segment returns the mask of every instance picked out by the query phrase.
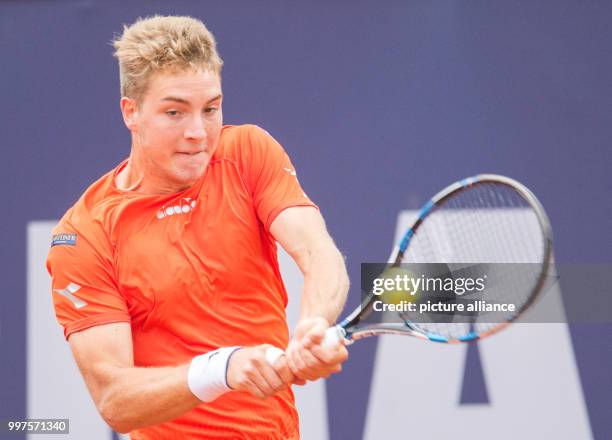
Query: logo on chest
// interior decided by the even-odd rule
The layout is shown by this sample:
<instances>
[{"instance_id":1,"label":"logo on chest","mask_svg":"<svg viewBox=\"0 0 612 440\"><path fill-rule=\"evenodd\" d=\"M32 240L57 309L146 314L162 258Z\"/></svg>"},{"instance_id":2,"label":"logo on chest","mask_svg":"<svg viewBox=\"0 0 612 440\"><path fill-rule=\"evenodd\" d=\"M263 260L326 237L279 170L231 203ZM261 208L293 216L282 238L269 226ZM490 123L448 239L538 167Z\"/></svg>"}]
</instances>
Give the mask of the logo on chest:
<instances>
[{"instance_id":1,"label":"logo on chest","mask_svg":"<svg viewBox=\"0 0 612 440\"><path fill-rule=\"evenodd\" d=\"M174 202L173 206L168 206L164 205L161 209L157 211L156 217L160 220L169 216L185 214L195 209L197 204L196 201L189 197L185 197Z\"/></svg>"}]
</instances>

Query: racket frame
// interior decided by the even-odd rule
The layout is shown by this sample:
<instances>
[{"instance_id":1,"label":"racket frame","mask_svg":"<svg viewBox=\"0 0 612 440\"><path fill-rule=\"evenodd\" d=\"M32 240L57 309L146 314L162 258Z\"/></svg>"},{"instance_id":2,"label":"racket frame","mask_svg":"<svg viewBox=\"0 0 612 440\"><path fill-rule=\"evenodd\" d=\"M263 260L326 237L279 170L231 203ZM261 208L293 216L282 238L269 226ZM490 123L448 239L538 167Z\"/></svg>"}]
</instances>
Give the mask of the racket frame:
<instances>
[{"instance_id":1,"label":"racket frame","mask_svg":"<svg viewBox=\"0 0 612 440\"><path fill-rule=\"evenodd\" d=\"M420 210L417 218L404 234L389 259L392 267L399 267L412 238L425 219L432 213L447 199L476 185L488 183L494 183L509 186L525 200L535 212L542 234L544 254L542 261L542 270L533 288L528 300L505 322L500 323L481 333L472 331L467 334L457 338L449 338L433 333L423 331L413 326L410 322L400 323L373 324L358 327L360 321L368 316L371 312L375 296L372 291L353 312L337 325L327 330L326 337L328 341L343 339L345 344L349 344L356 340L371 336L375 336L383 334L395 334L412 336L422 339L445 343L457 343L468 342L487 337L501 330L520 317L537 299L542 293L552 261L552 231L548 217L542 205L531 191L521 183L508 177L494 174L479 174L453 183L432 197Z\"/></svg>"}]
</instances>

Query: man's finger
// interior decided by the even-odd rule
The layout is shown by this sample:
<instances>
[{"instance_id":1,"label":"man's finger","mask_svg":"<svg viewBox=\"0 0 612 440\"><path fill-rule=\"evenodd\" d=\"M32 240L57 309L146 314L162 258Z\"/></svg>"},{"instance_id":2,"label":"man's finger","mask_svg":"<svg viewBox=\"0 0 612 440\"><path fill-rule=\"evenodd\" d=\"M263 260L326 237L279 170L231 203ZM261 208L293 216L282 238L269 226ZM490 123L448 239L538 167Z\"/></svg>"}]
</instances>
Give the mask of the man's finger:
<instances>
[{"instance_id":1,"label":"man's finger","mask_svg":"<svg viewBox=\"0 0 612 440\"><path fill-rule=\"evenodd\" d=\"M263 372L256 368L249 377L250 381L253 385L261 394L256 396L260 398L264 399L274 394L275 390L272 384L268 380Z\"/></svg>"},{"instance_id":2,"label":"man's finger","mask_svg":"<svg viewBox=\"0 0 612 440\"><path fill-rule=\"evenodd\" d=\"M286 360L289 367L293 375L301 379L305 379L299 373L303 366L302 360L296 355L296 343L292 340L289 345L286 351Z\"/></svg>"},{"instance_id":3,"label":"man's finger","mask_svg":"<svg viewBox=\"0 0 612 440\"><path fill-rule=\"evenodd\" d=\"M284 381L280 375L276 371L273 366L265 365L260 371L262 375L268 384L271 389L272 393L270 394L274 394L286 386L290 381Z\"/></svg>"},{"instance_id":4,"label":"man's finger","mask_svg":"<svg viewBox=\"0 0 612 440\"><path fill-rule=\"evenodd\" d=\"M307 332L304 336L302 340L302 345L308 348L313 345L317 345L321 343L324 339L325 333L328 327L323 323L316 325Z\"/></svg>"},{"instance_id":5,"label":"man's finger","mask_svg":"<svg viewBox=\"0 0 612 440\"><path fill-rule=\"evenodd\" d=\"M320 377L327 375L330 366L324 363L315 356L308 350L301 348L295 352L295 356L300 360L297 365L304 365L297 374L300 377L309 380L315 380Z\"/></svg>"},{"instance_id":6,"label":"man's finger","mask_svg":"<svg viewBox=\"0 0 612 440\"><path fill-rule=\"evenodd\" d=\"M305 385L307 382L308 381L295 377L293 381L292 380L292 384L296 385L301 386Z\"/></svg>"},{"instance_id":7,"label":"man's finger","mask_svg":"<svg viewBox=\"0 0 612 440\"><path fill-rule=\"evenodd\" d=\"M348 351L344 345L340 344L329 348L318 345L314 346L310 348L310 352L324 363L329 364L344 363L348 358Z\"/></svg>"},{"instance_id":8,"label":"man's finger","mask_svg":"<svg viewBox=\"0 0 612 440\"><path fill-rule=\"evenodd\" d=\"M291 350L288 350L288 358L291 368L293 374L303 380L315 380L321 375L310 366L317 363L316 358L307 358L305 355L309 353L301 347L294 345Z\"/></svg>"},{"instance_id":9,"label":"man's finger","mask_svg":"<svg viewBox=\"0 0 612 440\"><path fill-rule=\"evenodd\" d=\"M277 358L273 365L273 367L276 372L280 377L282 381L286 384L294 382L295 377L291 371L288 364L287 359L284 353L279 357Z\"/></svg>"}]
</instances>

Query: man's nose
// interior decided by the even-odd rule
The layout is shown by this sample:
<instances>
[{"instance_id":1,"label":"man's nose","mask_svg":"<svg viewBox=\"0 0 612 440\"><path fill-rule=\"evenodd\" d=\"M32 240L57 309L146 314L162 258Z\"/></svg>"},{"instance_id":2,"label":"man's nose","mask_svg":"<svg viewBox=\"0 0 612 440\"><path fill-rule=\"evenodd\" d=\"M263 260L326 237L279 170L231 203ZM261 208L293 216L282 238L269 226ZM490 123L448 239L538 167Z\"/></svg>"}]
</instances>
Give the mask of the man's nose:
<instances>
[{"instance_id":1,"label":"man's nose","mask_svg":"<svg viewBox=\"0 0 612 440\"><path fill-rule=\"evenodd\" d=\"M204 119L201 115L196 115L192 117L191 116L188 126L186 127L184 135L186 139L197 140L203 140L206 136L206 132Z\"/></svg>"}]
</instances>

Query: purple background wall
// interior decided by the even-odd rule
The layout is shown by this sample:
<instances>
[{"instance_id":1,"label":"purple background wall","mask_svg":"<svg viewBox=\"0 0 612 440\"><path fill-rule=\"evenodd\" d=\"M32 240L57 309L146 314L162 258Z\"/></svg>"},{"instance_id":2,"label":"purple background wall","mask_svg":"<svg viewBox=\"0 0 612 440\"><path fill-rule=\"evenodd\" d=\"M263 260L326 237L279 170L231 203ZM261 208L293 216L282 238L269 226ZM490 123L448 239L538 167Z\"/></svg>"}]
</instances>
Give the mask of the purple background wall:
<instances>
[{"instance_id":1,"label":"purple background wall","mask_svg":"<svg viewBox=\"0 0 612 440\"><path fill-rule=\"evenodd\" d=\"M347 254L351 278L359 280L359 263L387 257L398 209L414 208L450 181L480 172L507 174L529 185L547 208L555 231L557 260L568 262L611 262L612 179L610 175L612 126L612 4L605 2L544 1L538 2L383 1L379 2L254 2L237 0L221 2L106 1L5 1L0 4L0 124L1 172L4 194L0 255L3 288L0 299L0 419L25 415L25 229L27 221L59 218L94 178L111 168L129 153L129 136L120 119L117 69L108 40L137 17L155 14L187 14L201 18L217 36L224 64L225 119L227 123L257 123L271 132L289 151L309 195L319 203L340 249ZM570 330L595 439L612 438L612 329L610 325L573 325ZM354 345L344 373L330 381L331 438L361 438L375 340ZM352 289L349 307L358 303L358 288Z\"/></svg>"}]
</instances>

